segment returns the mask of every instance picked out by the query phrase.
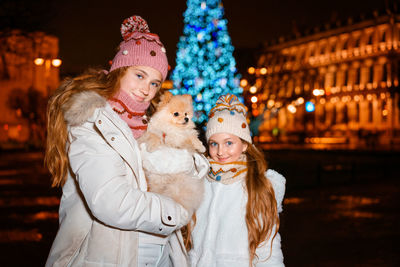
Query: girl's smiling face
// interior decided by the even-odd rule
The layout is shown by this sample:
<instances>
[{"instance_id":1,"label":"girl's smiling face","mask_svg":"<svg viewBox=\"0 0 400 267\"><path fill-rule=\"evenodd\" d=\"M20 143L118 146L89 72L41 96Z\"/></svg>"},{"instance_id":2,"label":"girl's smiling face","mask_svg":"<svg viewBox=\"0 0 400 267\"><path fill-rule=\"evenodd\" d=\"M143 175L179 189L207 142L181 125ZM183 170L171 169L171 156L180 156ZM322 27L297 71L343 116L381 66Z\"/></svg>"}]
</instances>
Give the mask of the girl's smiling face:
<instances>
[{"instance_id":1,"label":"girl's smiling face","mask_svg":"<svg viewBox=\"0 0 400 267\"><path fill-rule=\"evenodd\" d=\"M242 153L246 151L247 147L247 144L243 142L240 138L235 135L230 134L226 133L218 133L212 135L209 139L208 144L210 157L214 160L221 163L226 163L235 161L239 158Z\"/></svg>"},{"instance_id":2,"label":"girl's smiling face","mask_svg":"<svg viewBox=\"0 0 400 267\"><path fill-rule=\"evenodd\" d=\"M133 66L129 67L120 81L120 90L122 90L129 94L132 98L138 102L148 102L152 100L157 92L161 87L162 80L162 76L160 72L152 67L144 66Z\"/></svg>"}]
</instances>

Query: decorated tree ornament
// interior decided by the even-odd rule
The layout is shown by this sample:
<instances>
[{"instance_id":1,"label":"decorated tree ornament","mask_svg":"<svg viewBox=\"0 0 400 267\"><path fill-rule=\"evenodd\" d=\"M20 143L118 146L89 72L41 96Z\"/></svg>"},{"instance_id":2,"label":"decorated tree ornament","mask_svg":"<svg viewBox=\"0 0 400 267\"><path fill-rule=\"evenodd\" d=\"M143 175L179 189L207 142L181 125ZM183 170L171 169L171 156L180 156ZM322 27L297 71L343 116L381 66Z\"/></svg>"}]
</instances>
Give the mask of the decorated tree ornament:
<instances>
[{"instance_id":1,"label":"decorated tree ornament","mask_svg":"<svg viewBox=\"0 0 400 267\"><path fill-rule=\"evenodd\" d=\"M142 17L138 16L132 16L126 19L125 19L121 25L121 34L124 40L126 41L134 32L149 33L150 33L149 27L147 23Z\"/></svg>"}]
</instances>

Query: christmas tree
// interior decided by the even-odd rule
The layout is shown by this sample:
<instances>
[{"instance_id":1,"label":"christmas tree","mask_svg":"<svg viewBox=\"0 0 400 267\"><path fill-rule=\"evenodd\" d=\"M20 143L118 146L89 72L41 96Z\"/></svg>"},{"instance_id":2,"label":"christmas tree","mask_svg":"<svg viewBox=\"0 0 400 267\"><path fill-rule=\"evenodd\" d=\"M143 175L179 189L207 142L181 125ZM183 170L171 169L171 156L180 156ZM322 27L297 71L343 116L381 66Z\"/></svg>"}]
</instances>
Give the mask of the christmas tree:
<instances>
[{"instance_id":1,"label":"christmas tree","mask_svg":"<svg viewBox=\"0 0 400 267\"><path fill-rule=\"evenodd\" d=\"M176 67L172 73L172 79L174 83L174 89L170 91L174 94L189 94L193 96L194 103L195 115L193 119L196 123L201 124L206 121L208 113L220 95L227 93L232 93L237 95L243 103L241 95L242 89L239 85L239 76L237 73L235 60L233 56L233 48L227 28L227 21L224 17L224 11L221 0L187 0L187 9L184 13L184 25L183 36L179 38L176 63Z\"/></svg>"}]
</instances>

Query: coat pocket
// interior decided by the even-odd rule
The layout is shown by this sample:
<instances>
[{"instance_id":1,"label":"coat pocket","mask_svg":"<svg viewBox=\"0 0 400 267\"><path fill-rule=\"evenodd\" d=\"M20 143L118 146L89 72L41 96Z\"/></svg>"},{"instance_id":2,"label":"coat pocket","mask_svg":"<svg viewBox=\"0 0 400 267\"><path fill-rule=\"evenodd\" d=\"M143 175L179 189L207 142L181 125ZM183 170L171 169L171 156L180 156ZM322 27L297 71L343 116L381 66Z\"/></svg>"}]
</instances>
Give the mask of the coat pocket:
<instances>
[{"instance_id":1,"label":"coat pocket","mask_svg":"<svg viewBox=\"0 0 400 267\"><path fill-rule=\"evenodd\" d=\"M103 264L119 264L120 258L120 247L121 231L117 229L109 227L97 221L94 221L91 230L87 239L87 243L85 259L85 263L90 264L98 263Z\"/></svg>"}]
</instances>

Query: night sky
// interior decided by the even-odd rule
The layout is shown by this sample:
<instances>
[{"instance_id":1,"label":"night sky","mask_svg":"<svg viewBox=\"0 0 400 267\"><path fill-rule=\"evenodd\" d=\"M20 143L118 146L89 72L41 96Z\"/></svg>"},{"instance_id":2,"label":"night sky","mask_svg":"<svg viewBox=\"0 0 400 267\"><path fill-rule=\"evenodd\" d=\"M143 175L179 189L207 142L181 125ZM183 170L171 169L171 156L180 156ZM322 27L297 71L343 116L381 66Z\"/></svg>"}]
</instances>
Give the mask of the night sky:
<instances>
[{"instance_id":1,"label":"night sky","mask_svg":"<svg viewBox=\"0 0 400 267\"><path fill-rule=\"evenodd\" d=\"M23 28L30 30L42 30L55 35L59 38L60 58L64 61L61 70L63 74L78 73L89 67L106 67L108 61L112 59L116 48L121 40L119 29L123 19L134 14L140 15L147 20L151 31L159 35L167 50L170 65L174 68L177 42L183 31L183 13L186 9L186 0L168 0L159 1L149 0L136 1L118 0L70 0L66 1L44 0L29 1L25 0L0 0L0 27ZM371 14L373 10L384 10L385 6L397 0L334 0L330 1L314 0L224 0L225 16L228 20L228 29L234 46L238 49L259 47L262 42L290 35L294 25L303 32L316 26L339 20L345 20L349 17L357 18L363 15Z\"/></svg>"}]
</instances>

